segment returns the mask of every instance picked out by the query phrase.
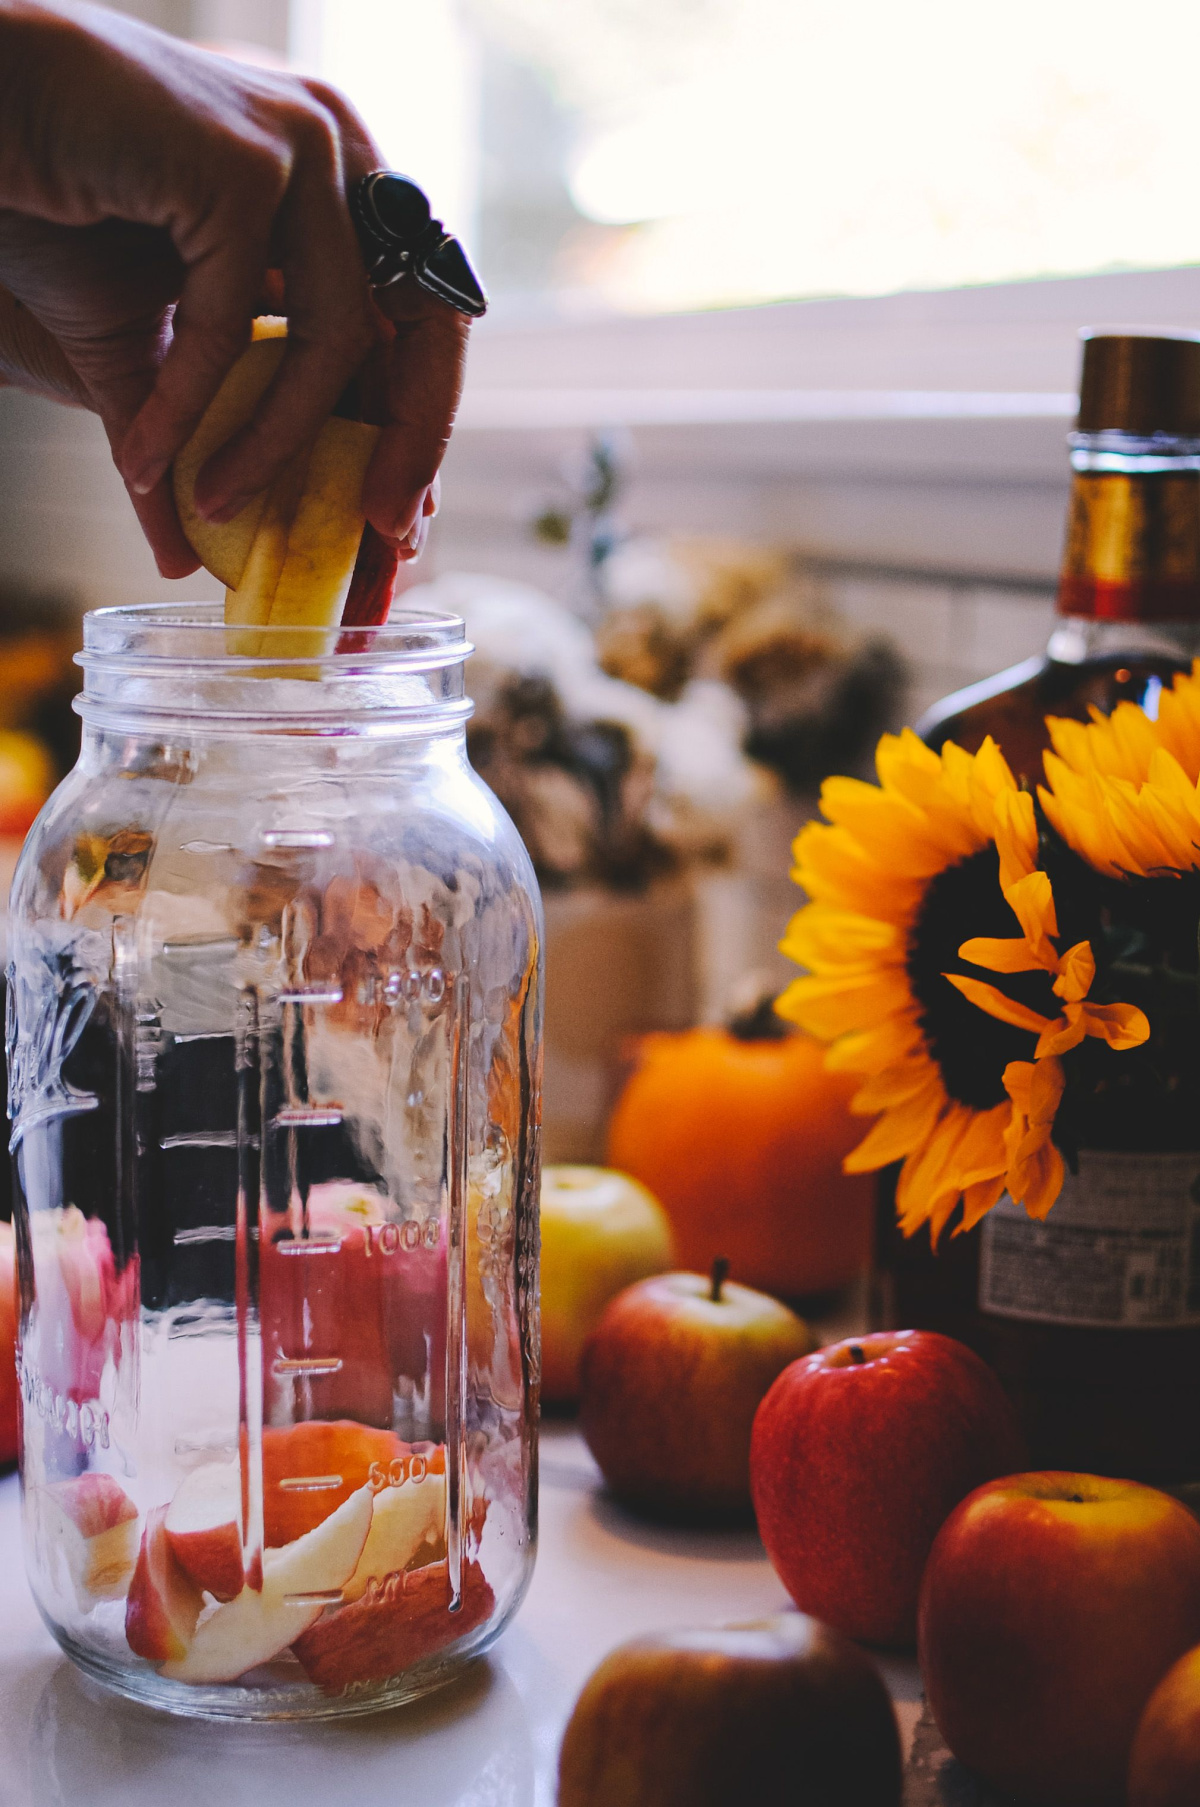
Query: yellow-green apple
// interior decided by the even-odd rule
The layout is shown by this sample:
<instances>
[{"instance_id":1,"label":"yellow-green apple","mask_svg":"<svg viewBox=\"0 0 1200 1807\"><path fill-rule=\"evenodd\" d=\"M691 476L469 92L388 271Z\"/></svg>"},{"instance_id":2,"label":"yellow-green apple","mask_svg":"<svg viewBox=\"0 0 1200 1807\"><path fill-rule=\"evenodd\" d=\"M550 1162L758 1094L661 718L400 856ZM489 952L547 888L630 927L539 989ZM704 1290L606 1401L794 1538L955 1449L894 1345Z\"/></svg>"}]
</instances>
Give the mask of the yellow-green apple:
<instances>
[{"instance_id":1,"label":"yellow-green apple","mask_svg":"<svg viewBox=\"0 0 1200 1807\"><path fill-rule=\"evenodd\" d=\"M1128 1807L1195 1807L1200 1801L1200 1645L1178 1659L1155 1688L1139 1722L1132 1749L1128 1780Z\"/></svg>"},{"instance_id":2,"label":"yellow-green apple","mask_svg":"<svg viewBox=\"0 0 1200 1807\"><path fill-rule=\"evenodd\" d=\"M136 1505L112 1475L89 1472L70 1480L48 1484L39 1493L41 1521L50 1544L66 1566L81 1612L89 1612L99 1601L122 1598L129 1584L138 1550L138 1513Z\"/></svg>"},{"instance_id":3,"label":"yellow-green apple","mask_svg":"<svg viewBox=\"0 0 1200 1807\"><path fill-rule=\"evenodd\" d=\"M159 1663L184 1657L195 1631L204 1600L201 1591L176 1561L164 1528L168 1508L160 1506L149 1513L126 1601L125 1637L134 1653Z\"/></svg>"},{"instance_id":4,"label":"yellow-green apple","mask_svg":"<svg viewBox=\"0 0 1200 1807\"><path fill-rule=\"evenodd\" d=\"M992 1371L964 1345L934 1332L906 1331L874 1334L830 1345L785 1370L762 1402L754 1426L750 1465L755 1512L769 1557L798 1606L864 1641L895 1645L913 1641L920 1577L934 1537L952 1508L979 1483L1023 1466L1027 1455L1014 1412Z\"/></svg>"},{"instance_id":5,"label":"yellow-green apple","mask_svg":"<svg viewBox=\"0 0 1200 1807\"><path fill-rule=\"evenodd\" d=\"M1169 1667L1200 1639L1200 1524L1177 1500L1144 1485L1071 1473L1046 1472L1013 1476L978 1488L956 1508L937 1535L921 1586L919 1652L928 1703L946 1743L959 1760L998 1789L1047 1807L1123 1807L1132 1740L1148 1698Z\"/></svg>"},{"instance_id":6,"label":"yellow-green apple","mask_svg":"<svg viewBox=\"0 0 1200 1807\"><path fill-rule=\"evenodd\" d=\"M578 1398L580 1359L584 1342L612 1298L635 1281L671 1269L674 1259L673 1237L666 1213L648 1190L628 1175L609 1169L579 1165L551 1165L543 1171L541 1195L541 1306L542 1396L547 1402L566 1403Z\"/></svg>"},{"instance_id":7,"label":"yellow-green apple","mask_svg":"<svg viewBox=\"0 0 1200 1807\"><path fill-rule=\"evenodd\" d=\"M558 1807L726 1807L737 1801L761 1807L803 1802L832 1807L899 1807L902 1786L899 1736L889 1696L871 1661L841 1634L799 1613L744 1624L674 1632L630 1642L608 1656L587 1681L572 1711L560 1752Z\"/></svg>"},{"instance_id":8,"label":"yellow-green apple","mask_svg":"<svg viewBox=\"0 0 1200 1807\"><path fill-rule=\"evenodd\" d=\"M14 1232L10 1222L0 1223L0 1469L16 1461L19 1447L19 1404L16 1365L16 1337L17 1311Z\"/></svg>"},{"instance_id":9,"label":"yellow-green apple","mask_svg":"<svg viewBox=\"0 0 1200 1807\"><path fill-rule=\"evenodd\" d=\"M194 494L196 481L207 460L250 420L278 371L286 346L282 331L267 332L265 321L261 329L256 322L255 341L233 365L193 434L175 459L172 474L175 500L185 536L205 568L230 589L238 589L268 500L268 491L259 492L229 523L210 523L196 508Z\"/></svg>"},{"instance_id":10,"label":"yellow-green apple","mask_svg":"<svg viewBox=\"0 0 1200 1807\"><path fill-rule=\"evenodd\" d=\"M315 1528L293 1542L263 1554L261 1589L246 1585L232 1601L220 1605L196 1627L182 1651L165 1662L162 1673L173 1679L199 1684L231 1681L255 1666L270 1661L317 1621L328 1604L335 1603L357 1567L369 1531L373 1495L369 1485L360 1488Z\"/></svg>"},{"instance_id":11,"label":"yellow-green apple","mask_svg":"<svg viewBox=\"0 0 1200 1807\"><path fill-rule=\"evenodd\" d=\"M176 1560L198 1586L220 1600L231 1600L241 1589L245 1580L239 1527L241 1512L241 1472L239 1463L206 1463L184 1476L167 1508L164 1532Z\"/></svg>"},{"instance_id":12,"label":"yellow-green apple","mask_svg":"<svg viewBox=\"0 0 1200 1807\"><path fill-rule=\"evenodd\" d=\"M655 1276L626 1289L609 1304L584 1348L581 1367L580 1428L611 1490L627 1504L656 1515L682 1521L722 1521L750 1516L749 1464L751 1429L757 1408L779 1373L812 1347L806 1323L774 1298L726 1281L719 1261L710 1280L687 1272Z\"/></svg>"}]
</instances>

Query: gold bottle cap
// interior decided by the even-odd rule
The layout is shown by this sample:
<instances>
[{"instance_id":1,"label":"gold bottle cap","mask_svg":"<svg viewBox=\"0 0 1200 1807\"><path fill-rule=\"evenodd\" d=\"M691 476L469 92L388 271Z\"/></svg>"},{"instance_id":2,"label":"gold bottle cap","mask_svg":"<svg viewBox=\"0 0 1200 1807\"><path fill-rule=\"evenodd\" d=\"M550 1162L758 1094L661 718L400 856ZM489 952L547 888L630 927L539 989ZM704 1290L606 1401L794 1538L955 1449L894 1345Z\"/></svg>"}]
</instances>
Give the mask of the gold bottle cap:
<instances>
[{"instance_id":1,"label":"gold bottle cap","mask_svg":"<svg viewBox=\"0 0 1200 1807\"><path fill-rule=\"evenodd\" d=\"M1161 434L1183 437L1200 437L1200 335L1181 333L1085 332L1077 430L1081 432L1119 431L1141 436Z\"/></svg>"}]
</instances>

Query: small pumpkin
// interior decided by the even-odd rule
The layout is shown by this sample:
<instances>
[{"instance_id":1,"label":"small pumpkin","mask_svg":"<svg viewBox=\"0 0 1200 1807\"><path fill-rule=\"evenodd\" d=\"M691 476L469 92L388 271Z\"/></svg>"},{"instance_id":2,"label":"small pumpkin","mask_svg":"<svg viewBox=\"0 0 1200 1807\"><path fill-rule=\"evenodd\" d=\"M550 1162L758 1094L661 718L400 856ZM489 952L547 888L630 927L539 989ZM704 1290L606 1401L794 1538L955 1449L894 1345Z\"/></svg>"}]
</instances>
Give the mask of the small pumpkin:
<instances>
[{"instance_id":1,"label":"small pumpkin","mask_svg":"<svg viewBox=\"0 0 1200 1807\"><path fill-rule=\"evenodd\" d=\"M744 1283L792 1298L845 1286L865 1271L870 1261L874 1196L873 1176L843 1174L842 1159L861 1139L865 1128L848 1110L857 1081L825 1070L825 1045L781 1022L767 998L722 1026L650 1034L639 1043L639 1062L616 1104L609 1126L608 1162L639 1179L660 1200L673 1224L680 1267L705 1272L720 1255Z\"/></svg>"}]
</instances>

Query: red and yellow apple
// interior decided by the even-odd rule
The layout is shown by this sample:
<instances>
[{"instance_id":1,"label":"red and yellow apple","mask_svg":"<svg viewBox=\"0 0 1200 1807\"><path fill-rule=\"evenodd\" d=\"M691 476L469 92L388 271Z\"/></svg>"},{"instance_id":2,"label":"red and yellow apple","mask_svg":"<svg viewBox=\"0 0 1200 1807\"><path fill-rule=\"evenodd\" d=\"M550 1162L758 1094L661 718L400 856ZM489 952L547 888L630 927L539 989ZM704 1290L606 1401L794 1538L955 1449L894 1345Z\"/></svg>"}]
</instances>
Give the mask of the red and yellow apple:
<instances>
[{"instance_id":1,"label":"red and yellow apple","mask_svg":"<svg viewBox=\"0 0 1200 1807\"><path fill-rule=\"evenodd\" d=\"M754 1423L750 1468L757 1523L770 1559L798 1606L859 1639L887 1645L912 1643L922 1570L935 1536L952 1508L979 1483L1021 1467L1027 1456L1014 1412L992 1371L964 1345L934 1332L906 1331L871 1334L832 1345L787 1368L764 1399Z\"/></svg>"},{"instance_id":2,"label":"red and yellow apple","mask_svg":"<svg viewBox=\"0 0 1200 1807\"><path fill-rule=\"evenodd\" d=\"M811 1348L812 1337L803 1321L774 1298L724 1280L718 1263L711 1280L697 1274L671 1273L646 1279L620 1293L608 1306L584 1347L581 1369L580 1428L611 1490L623 1502L652 1514L679 1521L717 1522L750 1516L750 1438L756 1410L778 1374Z\"/></svg>"},{"instance_id":3,"label":"red and yellow apple","mask_svg":"<svg viewBox=\"0 0 1200 1807\"><path fill-rule=\"evenodd\" d=\"M66 1481L51 1483L40 1489L40 1518L49 1542L65 1565L81 1612L89 1612L100 1601L122 1598L129 1584L138 1550L138 1508L112 1475L90 1472Z\"/></svg>"},{"instance_id":4,"label":"red and yellow apple","mask_svg":"<svg viewBox=\"0 0 1200 1807\"><path fill-rule=\"evenodd\" d=\"M871 1661L842 1635L798 1613L750 1623L669 1633L624 1644L605 1659L587 1681L575 1705L560 1747L558 1807L729 1807L729 1803L844 1803L846 1807L899 1807L902 1787L900 1741L889 1695Z\"/></svg>"},{"instance_id":5,"label":"red and yellow apple","mask_svg":"<svg viewBox=\"0 0 1200 1807\"><path fill-rule=\"evenodd\" d=\"M1158 1684L1141 1717L1132 1748L1128 1779L1128 1807L1195 1807L1200 1800L1200 1645L1178 1659Z\"/></svg>"},{"instance_id":6,"label":"red and yellow apple","mask_svg":"<svg viewBox=\"0 0 1200 1807\"><path fill-rule=\"evenodd\" d=\"M673 1267L673 1239L667 1216L650 1191L627 1175L614 1170L582 1165L550 1165L543 1171L541 1195L541 1307L542 1397L549 1403L568 1403L578 1398L582 1347L611 1299L632 1283Z\"/></svg>"},{"instance_id":7,"label":"red and yellow apple","mask_svg":"<svg viewBox=\"0 0 1200 1807\"><path fill-rule=\"evenodd\" d=\"M177 508L185 534L204 566L226 585L226 622L245 631L234 638L235 651L250 657L264 650L283 658L302 658L333 649L330 631L340 623L351 594L350 620L357 627L386 620L396 572L396 554L374 533L364 537L363 482L380 434L378 427L331 415L310 445L295 456L268 489L253 498L229 523L213 523L201 515L195 501L195 482L208 459L251 419L278 372L286 347L284 322L256 322L255 339L230 370L193 435L174 463L173 480ZM266 647L253 629L295 629L293 633L273 632Z\"/></svg>"},{"instance_id":8,"label":"red and yellow apple","mask_svg":"<svg viewBox=\"0 0 1200 1807\"><path fill-rule=\"evenodd\" d=\"M1071 1473L1046 1472L1010 1476L978 1488L949 1516L933 1545L920 1591L919 1656L929 1707L951 1752L995 1788L1044 1807L1123 1807L1131 1749L1146 1702L1171 1665L1200 1641L1200 1524L1177 1500L1144 1485Z\"/></svg>"}]
</instances>

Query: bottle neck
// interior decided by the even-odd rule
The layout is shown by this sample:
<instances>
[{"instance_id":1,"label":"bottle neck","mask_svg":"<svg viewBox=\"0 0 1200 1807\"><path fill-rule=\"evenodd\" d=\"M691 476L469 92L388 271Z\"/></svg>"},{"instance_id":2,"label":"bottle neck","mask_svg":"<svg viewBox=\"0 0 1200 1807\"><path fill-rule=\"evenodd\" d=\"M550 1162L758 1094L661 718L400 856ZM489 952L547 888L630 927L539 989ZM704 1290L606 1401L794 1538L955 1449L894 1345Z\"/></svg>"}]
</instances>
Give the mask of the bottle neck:
<instances>
[{"instance_id":1,"label":"bottle neck","mask_svg":"<svg viewBox=\"0 0 1200 1807\"><path fill-rule=\"evenodd\" d=\"M1158 624L1200 623L1200 443L1159 435L1150 438L1112 432L1072 435L1073 480L1065 549L1058 590L1059 613L1098 622Z\"/></svg>"}]
</instances>

